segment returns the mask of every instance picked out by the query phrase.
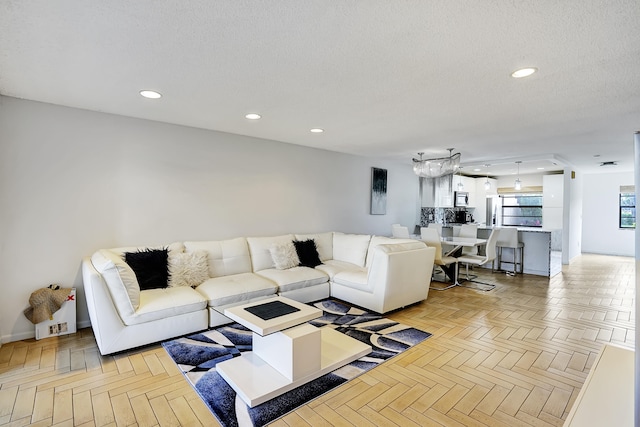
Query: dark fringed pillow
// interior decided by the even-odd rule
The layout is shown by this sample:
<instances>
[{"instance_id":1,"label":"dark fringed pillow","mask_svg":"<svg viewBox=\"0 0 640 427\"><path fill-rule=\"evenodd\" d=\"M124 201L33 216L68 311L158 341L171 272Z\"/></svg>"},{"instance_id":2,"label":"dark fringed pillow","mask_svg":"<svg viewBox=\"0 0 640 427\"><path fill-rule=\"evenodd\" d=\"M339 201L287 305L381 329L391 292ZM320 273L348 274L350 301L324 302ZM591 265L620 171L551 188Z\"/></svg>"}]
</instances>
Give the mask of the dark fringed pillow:
<instances>
[{"instance_id":1,"label":"dark fringed pillow","mask_svg":"<svg viewBox=\"0 0 640 427\"><path fill-rule=\"evenodd\" d=\"M322 264L317 249L315 242L312 238L308 240L300 241L293 241L298 257L300 261L300 266L310 267L313 268L317 266Z\"/></svg>"},{"instance_id":2,"label":"dark fringed pillow","mask_svg":"<svg viewBox=\"0 0 640 427\"><path fill-rule=\"evenodd\" d=\"M146 249L133 252L128 252L124 253L124 260L130 266L134 272L141 290L161 288L167 288L169 279L168 264L168 247L161 249Z\"/></svg>"}]
</instances>

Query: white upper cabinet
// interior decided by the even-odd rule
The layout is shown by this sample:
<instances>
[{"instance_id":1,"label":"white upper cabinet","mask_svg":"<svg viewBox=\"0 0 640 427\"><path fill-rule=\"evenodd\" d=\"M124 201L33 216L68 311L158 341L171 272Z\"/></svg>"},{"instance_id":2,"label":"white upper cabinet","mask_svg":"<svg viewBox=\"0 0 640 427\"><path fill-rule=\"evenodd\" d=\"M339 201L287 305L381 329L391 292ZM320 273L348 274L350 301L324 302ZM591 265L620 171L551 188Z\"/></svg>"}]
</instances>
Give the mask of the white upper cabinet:
<instances>
[{"instance_id":1,"label":"white upper cabinet","mask_svg":"<svg viewBox=\"0 0 640 427\"><path fill-rule=\"evenodd\" d=\"M453 196L452 175L435 178L423 178L422 205L424 207L453 207Z\"/></svg>"},{"instance_id":2,"label":"white upper cabinet","mask_svg":"<svg viewBox=\"0 0 640 427\"><path fill-rule=\"evenodd\" d=\"M461 181L464 187L461 191L468 192L469 197L468 202L468 207L476 207L477 202L476 197L476 179L470 177L462 176ZM453 179L455 183L455 188L457 189L458 178L457 177Z\"/></svg>"},{"instance_id":3,"label":"white upper cabinet","mask_svg":"<svg viewBox=\"0 0 640 427\"><path fill-rule=\"evenodd\" d=\"M562 174L555 175L543 175L543 227L550 229L561 229L563 226L563 203L564 175Z\"/></svg>"},{"instance_id":4,"label":"white upper cabinet","mask_svg":"<svg viewBox=\"0 0 640 427\"><path fill-rule=\"evenodd\" d=\"M564 178L564 174L558 174L554 175L543 175L543 207L563 207L563 200Z\"/></svg>"}]
</instances>

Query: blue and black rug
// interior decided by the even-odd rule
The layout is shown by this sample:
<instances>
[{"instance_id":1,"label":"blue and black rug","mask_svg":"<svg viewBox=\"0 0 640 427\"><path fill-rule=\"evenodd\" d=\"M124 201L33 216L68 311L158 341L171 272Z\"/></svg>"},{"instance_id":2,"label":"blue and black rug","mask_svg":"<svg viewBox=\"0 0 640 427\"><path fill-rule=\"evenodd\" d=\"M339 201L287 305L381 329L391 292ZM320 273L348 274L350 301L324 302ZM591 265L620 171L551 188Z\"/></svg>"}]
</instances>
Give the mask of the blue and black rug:
<instances>
[{"instance_id":1,"label":"blue and black rug","mask_svg":"<svg viewBox=\"0 0 640 427\"><path fill-rule=\"evenodd\" d=\"M252 351L252 333L244 327L236 323L163 343L164 347L223 426L262 426L277 419L298 407L373 368L385 361L430 337L430 333L400 324L384 317L358 309L334 300L326 300L313 304L323 311L323 316L308 323L319 327L330 327L351 337L371 345L373 351L362 358L260 405L250 408L238 397L234 391L216 371L216 364L233 357L241 357L243 352Z\"/></svg>"}]
</instances>

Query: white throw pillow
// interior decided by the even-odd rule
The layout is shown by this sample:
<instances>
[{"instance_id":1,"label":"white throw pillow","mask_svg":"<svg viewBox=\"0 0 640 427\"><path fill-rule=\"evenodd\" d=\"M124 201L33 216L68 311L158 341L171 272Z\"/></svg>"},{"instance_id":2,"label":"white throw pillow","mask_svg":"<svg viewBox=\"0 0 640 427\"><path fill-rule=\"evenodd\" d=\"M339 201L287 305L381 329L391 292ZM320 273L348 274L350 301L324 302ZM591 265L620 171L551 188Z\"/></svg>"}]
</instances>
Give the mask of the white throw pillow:
<instances>
[{"instance_id":1,"label":"white throw pillow","mask_svg":"<svg viewBox=\"0 0 640 427\"><path fill-rule=\"evenodd\" d=\"M281 270L289 269L298 266L300 263L295 247L292 241L284 243L274 243L269 249L276 269Z\"/></svg>"},{"instance_id":2,"label":"white throw pillow","mask_svg":"<svg viewBox=\"0 0 640 427\"><path fill-rule=\"evenodd\" d=\"M194 287L199 285L209 279L208 254L205 250L199 250L194 252L173 254L169 256L169 272L170 276L169 287L189 286Z\"/></svg>"}]
</instances>

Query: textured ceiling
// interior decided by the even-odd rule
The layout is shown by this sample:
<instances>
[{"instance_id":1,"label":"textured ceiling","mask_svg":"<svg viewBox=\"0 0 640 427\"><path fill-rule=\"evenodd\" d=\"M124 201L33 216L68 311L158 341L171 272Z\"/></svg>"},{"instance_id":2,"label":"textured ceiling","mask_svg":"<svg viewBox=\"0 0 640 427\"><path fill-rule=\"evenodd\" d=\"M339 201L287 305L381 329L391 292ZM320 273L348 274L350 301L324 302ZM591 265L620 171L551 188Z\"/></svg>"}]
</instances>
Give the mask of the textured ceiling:
<instances>
[{"instance_id":1,"label":"textured ceiling","mask_svg":"<svg viewBox=\"0 0 640 427\"><path fill-rule=\"evenodd\" d=\"M590 173L604 169L598 166L601 161L616 161L620 164L606 171L633 171L633 134L640 129L640 6L636 0L428 1L351 0L189 1L114 0L104 1L0 0L0 94L19 98L264 138L358 155L382 157L409 163L418 151L429 157L443 157L450 146L462 153L462 164L509 164L522 159L521 173L527 173L528 159L549 160ZM532 77L516 80L509 73L526 65L540 68ZM140 89L155 89L164 95L154 102L138 95ZM243 117L248 111L262 114L262 120L250 121ZM326 129L321 135L308 132L311 127Z\"/></svg>"}]
</instances>

